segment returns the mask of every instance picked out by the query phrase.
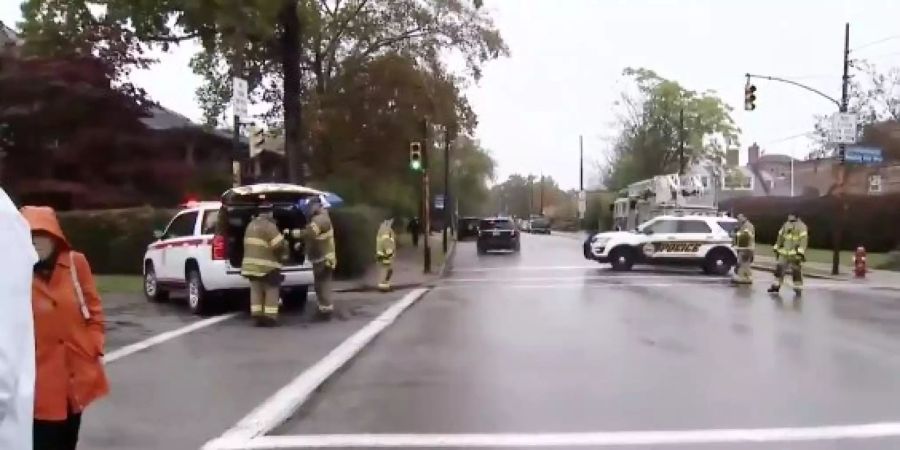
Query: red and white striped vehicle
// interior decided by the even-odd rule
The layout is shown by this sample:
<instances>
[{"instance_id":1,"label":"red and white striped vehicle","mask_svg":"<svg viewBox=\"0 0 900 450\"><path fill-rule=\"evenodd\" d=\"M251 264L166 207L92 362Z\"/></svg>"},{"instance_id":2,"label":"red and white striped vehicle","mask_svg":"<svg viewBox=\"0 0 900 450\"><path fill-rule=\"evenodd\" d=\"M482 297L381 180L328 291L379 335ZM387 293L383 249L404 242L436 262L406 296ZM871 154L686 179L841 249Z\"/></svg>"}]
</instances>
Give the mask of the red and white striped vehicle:
<instances>
[{"instance_id":1,"label":"red and white striped vehicle","mask_svg":"<svg viewBox=\"0 0 900 450\"><path fill-rule=\"evenodd\" d=\"M307 195L321 195L319 191L300 186L283 184L266 184L233 188L223 196L225 203L218 201L189 202L171 219L164 231L155 232L156 240L147 247L143 264L145 297L154 302L168 300L169 292L185 290L189 307L195 314L204 314L231 292L249 292L249 282L240 275L240 266L243 255L243 234L256 209L257 200L264 194L275 206L275 215L280 229L303 227L306 219L295 207L297 200ZM283 305L302 308L305 303L309 287L313 281L312 268L301 249L292 251L290 260L283 268L282 299Z\"/></svg>"}]
</instances>

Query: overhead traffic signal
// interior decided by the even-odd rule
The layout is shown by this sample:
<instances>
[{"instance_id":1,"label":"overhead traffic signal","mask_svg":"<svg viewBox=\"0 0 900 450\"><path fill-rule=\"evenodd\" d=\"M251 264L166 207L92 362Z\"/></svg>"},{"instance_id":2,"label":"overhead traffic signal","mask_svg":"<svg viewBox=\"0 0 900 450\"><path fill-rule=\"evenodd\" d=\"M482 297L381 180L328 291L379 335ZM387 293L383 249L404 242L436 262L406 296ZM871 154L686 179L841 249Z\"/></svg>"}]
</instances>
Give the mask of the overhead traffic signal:
<instances>
[{"instance_id":1,"label":"overhead traffic signal","mask_svg":"<svg viewBox=\"0 0 900 450\"><path fill-rule=\"evenodd\" d=\"M755 110L756 106L755 105L756 96L755 94L756 90L756 86L751 84L748 83L745 87L745 110L750 111Z\"/></svg>"},{"instance_id":2,"label":"overhead traffic signal","mask_svg":"<svg viewBox=\"0 0 900 450\"><path fill-rule=\"evenodd\" d=\"M420 142L410 142L410 168L414 171L418 171L422 170L423 165L422 158L422 146Z\"/></svg>"}]
</instances>

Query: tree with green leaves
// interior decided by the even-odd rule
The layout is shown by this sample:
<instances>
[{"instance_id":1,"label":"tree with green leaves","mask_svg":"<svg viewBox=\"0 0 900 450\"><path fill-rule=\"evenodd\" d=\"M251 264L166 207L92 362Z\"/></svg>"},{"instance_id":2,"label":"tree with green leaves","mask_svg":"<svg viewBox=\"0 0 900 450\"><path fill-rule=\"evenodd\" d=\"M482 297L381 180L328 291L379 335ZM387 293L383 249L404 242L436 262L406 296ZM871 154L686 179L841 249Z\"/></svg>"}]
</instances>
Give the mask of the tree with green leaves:
<instances>
[{"instance_id":1,"label":"tree with green leaves","mask_svg":"<svg viewBox=\"0 0 900 450\"><path fill-rule=\"evenodd\" d=\"M737 148L739 130L731 116L732 109L713 91L698 92L687 89L675 81L664 78L651 70L642 68L627 68L622 73L633 82L633 92L623 92L617 102L619 134L615 139L604 176L605 183L608 188L617 189L639 180L662 174L678 172L681 162L680 143L684 142L684 166L706 161L721 163L726 150Z\"/></svg>"},{"instance_id":2,"label":"tree with green leaves","mask_svg":"<svg viewBox=\"0 0 900 450\"><path fill-rule=\"evenodd\" d=\"M63 46L84 46L96 50L106 43L86 40L80 30L90 30L99 24L107 24L128 32L127 42L134 45L157 45L166 50L170 44L198 38L204 49L192 62L194 70L205 78L205 83L197 93L208 123L217 125L230 99L230 78L237 74L247 77L253 99L274 105L267 118L284 126L291 179L298 182L313 146L301 144L302 136L313 134L316 150L322 151L324 139L315 133L317 126L302 128L302 103L317 116L329 111L331 98L338 92L332 89L333 80L364 67L371 60L387 52L401 52L436 73L443 73L440 56L449 51L457 51L467 61L471 76L477 78L483 63L507 53L507 49L488 15L479 9L480 2L453 0L214 0L200 2L192 0L27 0L23 6L27 40L40 37ZM239 74L234 71L237 65L244 66Z\"/></svg>"}]
</instances>

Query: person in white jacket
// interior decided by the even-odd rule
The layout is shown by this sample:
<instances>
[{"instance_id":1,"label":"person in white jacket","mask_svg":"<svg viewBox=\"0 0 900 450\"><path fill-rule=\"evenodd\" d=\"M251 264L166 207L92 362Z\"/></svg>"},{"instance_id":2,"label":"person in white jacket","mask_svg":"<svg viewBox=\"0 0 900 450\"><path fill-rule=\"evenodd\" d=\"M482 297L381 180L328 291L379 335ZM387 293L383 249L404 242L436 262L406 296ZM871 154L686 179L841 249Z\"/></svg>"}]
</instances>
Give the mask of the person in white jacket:
<instances>
[{"instance_id":1,"label":"person in white jacket","mask_svg":"<svg viewBox=\"0 0 900 450\"><path fill-rule=\"evenodd\" d=\"M38 258L32 243L29 225L21 215L4 190L0 187L0 247L4 254L0 266L0 449L33 450L32 436L35 380L35 349L31 294L33 267Z\"/></svg>"}]
</instances>

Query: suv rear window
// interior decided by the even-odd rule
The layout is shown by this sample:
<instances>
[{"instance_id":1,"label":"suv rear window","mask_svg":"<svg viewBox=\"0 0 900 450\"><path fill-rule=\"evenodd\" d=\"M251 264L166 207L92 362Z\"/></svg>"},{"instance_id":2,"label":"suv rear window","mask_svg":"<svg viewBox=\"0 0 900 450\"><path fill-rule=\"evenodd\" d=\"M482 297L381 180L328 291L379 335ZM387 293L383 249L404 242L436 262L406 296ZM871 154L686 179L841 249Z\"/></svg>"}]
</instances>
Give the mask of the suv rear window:
<instances>
[{"instance_id":1,"label":"suv rear window","mask_svg":"<svg viewBox=\"0 0 900 450\"><path fill-rule=\"evenodd\" d=\"M734 221L717 221L718 225L724 230L728 233L731 234L735 232L735 231L738 227L738 223Z\"/></svg>"},{"instance_id":2,"label":"suv rear window","mask_svg":"<svg viewBox=\"0 0 900 450\"><path fill-rule=\"evenodd\" d=\"M479 224L479 228L483 230L510 230L514 229L513 223L508 220L481 220Z\"/></svg>"}]
</instances>

